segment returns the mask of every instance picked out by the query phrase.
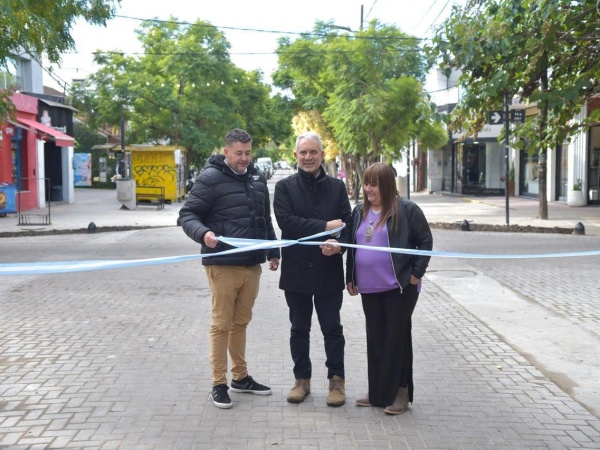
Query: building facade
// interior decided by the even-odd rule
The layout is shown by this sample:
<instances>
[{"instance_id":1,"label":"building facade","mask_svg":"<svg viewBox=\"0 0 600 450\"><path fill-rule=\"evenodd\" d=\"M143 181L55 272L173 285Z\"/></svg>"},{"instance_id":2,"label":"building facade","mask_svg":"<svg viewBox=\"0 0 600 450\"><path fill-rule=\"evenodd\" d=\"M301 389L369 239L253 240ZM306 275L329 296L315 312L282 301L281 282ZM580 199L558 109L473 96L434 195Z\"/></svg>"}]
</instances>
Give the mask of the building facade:
<instances>
[{"instance_id":1,"label":"building facade","mask_svg":"<svg viewBox=\"0 0 600 450\"><path fill-rule=\"evenodd\" d=\"M15 92L10 98L14 106L14 114L0 124L0 184L12 186L18 211L22 212L45 207L48 201L73 201L72 165L74 141L72 137L72 110L44 97L40 65L36 61L20 56L15 56L3 77L4 87ZM27 95L21 92L27 92L32 95Z\"/></svg>"},{"instance_id":2,"label":"building facade","mask_svg":"<svg viewBox=\"0 0 600 450\"><path fill-rule=\"evenodd\" d=\"M535 198L539 198L539 152L521 150L509 144L507 161L504 143L497 140L503 133L503 125L486 125L476 137L465 138L463 132L449 131L449 142L443 149L428 150L428 191L433 192L445 192L466 195L494 196L505 195L506 189L513 195ZM571 204L568 196L575 186L580 185L585 205L600 205L599 193L600 187L600 123L582 129L561 146L547 151L547 200ZM438 105L438 112L449 114L459 101L458 73L453 73L449 79L439 71L435 75L438 88L434 100ZM579 115L572 120L581 122L593 111L600 108L600 98L594 98L581 108ZM525 109L525 120L539 112L536 107L513 104L509 109Z\"/></svg>"}]
</instances>

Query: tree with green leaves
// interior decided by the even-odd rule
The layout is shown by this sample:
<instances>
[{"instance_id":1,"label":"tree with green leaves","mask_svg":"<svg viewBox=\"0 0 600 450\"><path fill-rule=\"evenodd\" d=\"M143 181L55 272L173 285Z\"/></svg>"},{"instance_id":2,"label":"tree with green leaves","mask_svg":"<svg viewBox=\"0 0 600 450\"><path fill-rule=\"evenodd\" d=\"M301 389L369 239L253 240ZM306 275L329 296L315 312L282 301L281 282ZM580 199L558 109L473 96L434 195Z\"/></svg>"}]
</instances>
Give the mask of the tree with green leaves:
<instances>
[{"instance_id":1,"label":"tree with green leaves","mask_svg":"<svg viewBox=\"0 0 600 450\"><path fill-rule=\"evenodd\" d=\"M207 22L199 21L192 24L182 23L172 19L168 21L145 21L137 32L144 51L143 56L127 56L118 52L98 53L94 60L102 67L89 78L87 87L73 100L76 107L85 107L87 111L93 110L91 125L118 124L123 113L129 126L128 142L143 143L172 142L188 149L193 163L200 166L211 153L222 145L223 136L233 127L245 128L253 137L255 146L261 146L272 140L285 140L286 129L273 113L283 111L282 98L270 98L270 87L262 82L262 74L257 71L247 72L235 66L230 60L229 51L230 45L221 31Z\"/></svg>"},{"instance_id":2,"label":"tree with green leaves","mask_svg":"<svg viewBox=\"0 0 600 450\"><path fill-rule=\"evenodd\" d=\"M413 139L423 139L437 148L447 142L447 135L441 123L436 121L433 107L424 91L425 63L419 40L404 33L395 27L374 21L365 29L355 33L342 33L331 23L317 22L313 33L306 33L293 42L288 38L283 38L278 42L279 68L274 77L275 85L293 92L298 111L318 111L339 146L348 154L356 156L359 161L371 162L381 157L385 160L402 159L401 149Z\"/></svg>"},{"instance_id":3,"label":"tree with green leaves","mask_svg":"<svg viewBox=\"0 0 600 450\"><path fill-rule=\"evenodd\" d=\"M51 1L29 0L1 0L0 5L0 17L2 17L2 39L0 39L0 71L6 70L9 60L17 53L26 54L37 60L45 57L52 63L59 63L62 53L74 48L75 44L70 31L76 20L82 18L91 24L105 25L107 20L113 17L120 0L57 0ZM12 93L8 91L0 91L0 117L4 117L13 110L9 98Z\"/></svg>"},{"instance_id":4,"label":"tree with green leaves","mask_svg":"<svg viewBox=\"0 0 600 450\"><path fill-rule=\"evenodd\" d=\"M487 111L502 107L506 96L518 95L522 101L539 107L537 116L516 127L513 134L520 139L520 145L539 153L539 218L548 219L546 160L547 149L559 146L575 132L598 118L599 110L580 123L572 120L587 101L599 93L600 71L600 16L596 0L477 0L468 2L464 7L454 6L453 12L439 29L430 49L431 61L447 71L458 69L462 72L459 82L465 93L452 115L451 128L460 129L473 136L485 125Z\"/></svg>"}]
</instances>

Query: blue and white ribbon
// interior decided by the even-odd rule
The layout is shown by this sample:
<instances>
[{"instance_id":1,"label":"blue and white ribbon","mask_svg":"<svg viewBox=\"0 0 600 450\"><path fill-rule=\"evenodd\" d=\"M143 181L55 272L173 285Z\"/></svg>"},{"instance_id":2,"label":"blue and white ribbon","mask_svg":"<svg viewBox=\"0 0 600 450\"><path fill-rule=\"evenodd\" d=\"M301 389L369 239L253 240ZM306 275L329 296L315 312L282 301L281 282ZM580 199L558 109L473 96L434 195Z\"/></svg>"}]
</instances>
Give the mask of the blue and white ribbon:
<instances>
[{"instance_id":1,"label":"blue and white ribbon","mask_svg":"<svg viewBox=\"0 0 600 450\"><path fill-rule=\"evenodd\" d=\"M336 234L344 227L320 233L295 240L282 239L276 240L261 240L221 237L217 239L235 248L216 253L187 255L129 260L103 260L25 263L0 264L0 275L34 275L77 272L110 269L116 269L185 262L193 260L257 250L263 250L286 247L293 245L323 245L323 241L315 241L315 239ZM398 253L436 257L471 259L533 259L596 256L600 256L600 250L573 252L533 254L479 254L456 252L447 252L383 247L375 247L353 244L336 243L336 245L351 248L392 253Z\"/></svg>"}]
</instances>

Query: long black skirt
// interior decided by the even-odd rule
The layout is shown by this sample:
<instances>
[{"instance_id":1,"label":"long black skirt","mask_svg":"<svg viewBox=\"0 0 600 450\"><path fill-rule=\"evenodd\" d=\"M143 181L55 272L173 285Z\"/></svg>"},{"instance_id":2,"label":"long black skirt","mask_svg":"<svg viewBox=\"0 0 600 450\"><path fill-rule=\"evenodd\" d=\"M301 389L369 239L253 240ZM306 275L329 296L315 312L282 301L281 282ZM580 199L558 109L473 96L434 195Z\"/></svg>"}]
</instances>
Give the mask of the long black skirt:
<instances>
[{"instance_id":1,"label":"long black skirt","mask_svg":"<svg viewBox=\"0 0 600 450\"><path fill-rule=\"evenodd\" d=\"M418 299L419 293L416 285L409 285L401 291L397 289L380 293L368 294L361 294L363 309L366 321L369 397L370 403L374 406L386 407L392 404L394 400L399 387L409 387L409 400L412 404L414 391L413 378L412 323L411 318Z\"/></svg>"}]
</instances>

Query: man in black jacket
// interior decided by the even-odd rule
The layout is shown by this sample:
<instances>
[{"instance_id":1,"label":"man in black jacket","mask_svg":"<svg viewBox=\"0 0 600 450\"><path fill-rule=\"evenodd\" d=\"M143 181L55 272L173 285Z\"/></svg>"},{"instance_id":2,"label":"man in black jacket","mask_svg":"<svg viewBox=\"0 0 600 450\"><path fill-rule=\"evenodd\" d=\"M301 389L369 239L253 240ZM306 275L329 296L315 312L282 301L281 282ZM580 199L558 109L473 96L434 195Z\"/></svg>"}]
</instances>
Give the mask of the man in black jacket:
<instances>
[{"instance_id":1,"label":"man in black jacket","mask_svg":"<svg viewBox=\"0 0 600 450\"><path fill-rule=\"evenodd\" d=\"M260 265L268 258L270 270L277 270L279 263L279 249L250 251L225 255L217 254L232 247L218 241L217 236L254 239L277 239L271 219L269 194L265 178L251 161L252 139L244 130L234 129L225 136L226 143L222 154L211 156L193 186L188 198L180 211L180 222L185 233L192 239L202 245L201 253L208 255L202 259L212 292L212 318L210 328L210 361L212 369L212 383L211 398L215 406L226 409L232 407L227 384L227 352L229 351L232 363L231 391L262 395L271 395L271 389L254 381L248 372L245 356L246 342L246 330L252 316L252 309L259 290L259 281L262 270Z\"/></svg>"},{"instance_id":2,"label":"man in black jacket","mask_svg":"<svg viewBox=\"0 0 600 450\"><path fill-rule=\"evenodd\" d=\"M309 393L312 367L309 355L311 322L313 307L313 302L324 338L329 383L328 406L342 406L345 402L344 348L345 342L340 317L340 313L345 285L342 256L343 248L337 242L348 243L351 238L350 227L351 209L344 183L340 180L327 175L321 166L324 156L321 138L313 132L298 136L295 150L298 172L277 182L274 197L274 211L283 239L297 239L328 231L336 230L345 224L346 228L336 233L335 239L328 235L320 239L324 243L320 246L296 245L282 248L282 269L279 287L284 290L291 324L290 346L294 367L295 383L287 398L288 402L301 403Z\"/></svg>"}]
</instances>

